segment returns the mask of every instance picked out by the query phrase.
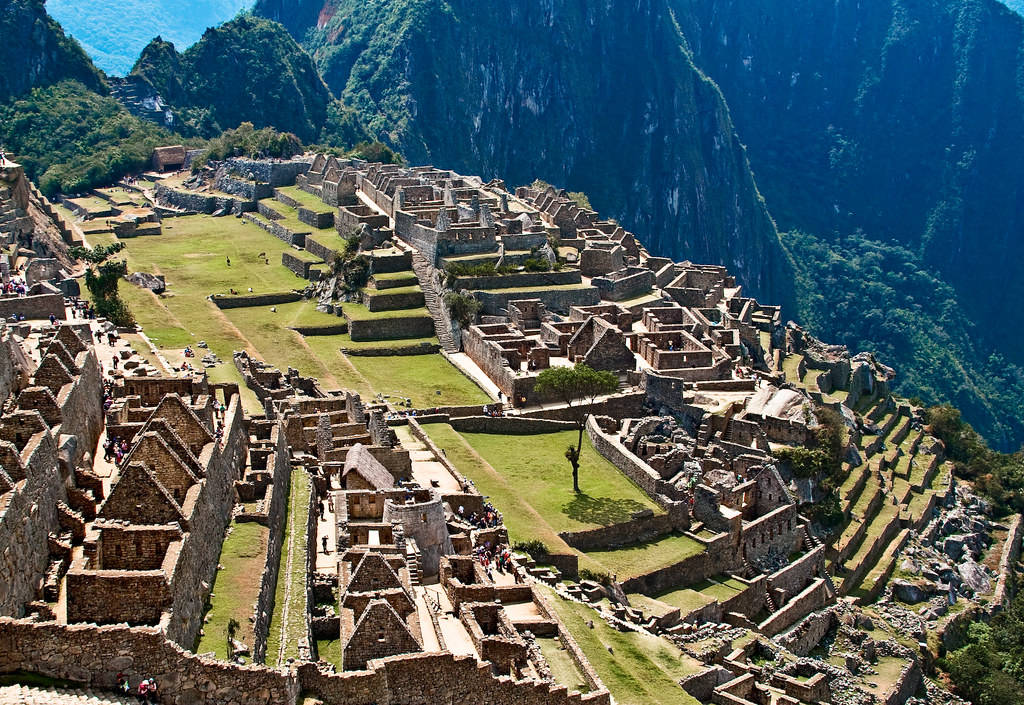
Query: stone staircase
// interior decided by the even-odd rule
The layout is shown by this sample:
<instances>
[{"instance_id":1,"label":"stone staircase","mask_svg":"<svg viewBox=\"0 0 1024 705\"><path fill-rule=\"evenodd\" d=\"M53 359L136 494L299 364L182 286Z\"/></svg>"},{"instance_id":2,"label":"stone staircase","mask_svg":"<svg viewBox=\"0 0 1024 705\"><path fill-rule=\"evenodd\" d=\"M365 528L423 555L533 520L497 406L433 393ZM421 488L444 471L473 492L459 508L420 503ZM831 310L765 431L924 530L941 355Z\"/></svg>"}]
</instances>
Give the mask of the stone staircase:
<instances>
[{"instance_id":1,"label":"stone staircase","mask_svg":"<svg viewBox=\"0 0 1024 705\"><path fill-rule=\"evenodd\" d=\"M7 705L135 705L138 701L133 697L127 697L108 692L99 692L83 689L76 689L72 690L22 685L12 685L8 686L0 686L0 703Z\"/></svg>"},{"instance_id":2,"label":"stone staircase","mask_svg":"<svg viewBox=\"0 0 1024 705\"><path fill-rule=\"evenodd\" d=\"M419 252L414 250L412 256L412 265L423 292L427 308L434 320L436 333L443 349L450 353L458 352L458 348L443 310L444 303L441 299L434 283L433 268L430 264Z\"/></svg>"}]
</instances>

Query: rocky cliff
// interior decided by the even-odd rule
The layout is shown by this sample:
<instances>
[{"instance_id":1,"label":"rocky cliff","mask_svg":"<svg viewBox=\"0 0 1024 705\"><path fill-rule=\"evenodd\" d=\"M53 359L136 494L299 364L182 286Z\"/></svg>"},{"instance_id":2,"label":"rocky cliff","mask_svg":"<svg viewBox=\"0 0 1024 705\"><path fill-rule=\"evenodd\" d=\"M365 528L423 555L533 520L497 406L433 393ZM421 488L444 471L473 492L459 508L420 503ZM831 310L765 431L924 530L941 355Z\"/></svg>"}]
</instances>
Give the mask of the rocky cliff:
<instances>
[{"instance_id":1,"label":"rocky cliff","mask_svg":"<svg viewBox=\"0 0 1024 705\"><path fill-rule=\"evenodd\" d=\"M262 0L255 11L284 22L293 35L304 40L332 91L364 119L373 133L399 149L413 163L431 162L520 184L537 177L587 192L596 208L619 218L660 255L727 264L754 295L789 304L792 300L790 264L758 192L720 92L691 62L669 7L663 0L598 4L574 0L512 0L502 3L481 3L470 0L399 0L385 4L344 0L290 3Z\"/></svg>"}]
</instances>

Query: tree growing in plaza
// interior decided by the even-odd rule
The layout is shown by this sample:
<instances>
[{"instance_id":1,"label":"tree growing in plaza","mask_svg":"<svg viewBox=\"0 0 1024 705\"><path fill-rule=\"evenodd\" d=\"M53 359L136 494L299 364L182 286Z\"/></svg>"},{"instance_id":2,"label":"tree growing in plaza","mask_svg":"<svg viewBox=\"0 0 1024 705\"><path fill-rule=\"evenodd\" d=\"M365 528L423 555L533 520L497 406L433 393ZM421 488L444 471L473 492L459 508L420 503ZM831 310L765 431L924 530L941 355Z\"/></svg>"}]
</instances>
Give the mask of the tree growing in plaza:
<instances>
[{"instance_id":1,"label":"tree growing in plaza","mask_svg":"<svg viewBox=\"0 0 1024 705\"><path fill-rule=\"evenodd\" d=\"M573 420L577 427L578 435L577 445L570 445L564 454L572 469L574 492L579 493L579 471L583 434L594 403L598 396L614 392L618 387L618 378L613 372L596 370L582 363L578 363L573 367L558 367L546 369L538 375L535 391L542 395L550 395L564 402L573 413Z\"/></svg>"},{"instance_id":2,"label":"tree growing in plaza","mask_svg":"<svg viewBox=\"0 0 1024 705\"><path fill-rule=\"evenodd\" d=\"M118 286L120 281L127 273L127 264L125 260L111 261L110 258L125 248L124 242L117 242L109 245L99 245L93 248L78 246L70 248L71 257L87 262L91 265L85 273L85 284L91 295L96 312L119 327L134 325L134 318L126 303L119 297Z\"/></svg>"}]
</instances>

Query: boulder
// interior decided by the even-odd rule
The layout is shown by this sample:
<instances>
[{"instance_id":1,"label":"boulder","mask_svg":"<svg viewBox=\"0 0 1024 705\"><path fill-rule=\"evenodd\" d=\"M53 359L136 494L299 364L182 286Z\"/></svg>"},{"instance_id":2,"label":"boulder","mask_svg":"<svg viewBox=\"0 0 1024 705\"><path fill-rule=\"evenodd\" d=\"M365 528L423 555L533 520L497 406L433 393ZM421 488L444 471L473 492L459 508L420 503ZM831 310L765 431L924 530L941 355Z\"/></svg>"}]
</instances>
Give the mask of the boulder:
<instances>
[{"instance_id":1,"label":"boulder","mask_svg":"<svg viewBox=\"0 0 1024 705\"><path fill-rule=\"evenodd\" d=\"M951 558L958 561L964 553L965 546L963 536L959 535L954 535L946 538L943 542L943 553Z\"/></svg>"},{"instance_id":2,"label":"boulder","mask_svg":"<svg viewBox=\"0 0 1024 705\"><path fill-rule=\"evenodd\" d=\"M958 572L963 581L964 586L968 587L976 593L981 593L988 592L992 586L988 572L984 566L976 562L971 559L967 559L958 566Z\"/></svg>"},{"instance_id":3,"label":"boulder","mask_svg":"<svg viewBox=\"0 0 1024 705\"><path fill-rule=\"evenodd\" d=\"M892 581L893 594L896 598L901 601L908 604L915 604L926 600L934 591L934 585L923 581L910 581L902 579Z\"/></svg>"}]
</instances>

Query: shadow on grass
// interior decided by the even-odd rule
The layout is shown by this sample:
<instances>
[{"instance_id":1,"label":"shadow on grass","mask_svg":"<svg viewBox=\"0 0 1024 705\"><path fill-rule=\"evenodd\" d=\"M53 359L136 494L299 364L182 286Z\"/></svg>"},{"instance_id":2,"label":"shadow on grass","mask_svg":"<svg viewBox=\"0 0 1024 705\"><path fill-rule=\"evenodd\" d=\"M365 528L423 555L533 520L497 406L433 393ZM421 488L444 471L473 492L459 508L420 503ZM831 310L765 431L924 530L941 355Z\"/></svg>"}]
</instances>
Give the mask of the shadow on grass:
<instances>
[{"instance_id":1,"label":"shadow on grass","mask_svg":"<svg viewBox=\"0 0 1024 705\"><path fill-rule=\"evenodd\" d=\"M592 497L584 493L580 493L562 507L562 512L574 520L584 523L591 523L601 525L607 525L624 522L630 520L634 513L648 508L645 505L633 499L617 499L609 497Z\"/></svg>"}]
</instances>

